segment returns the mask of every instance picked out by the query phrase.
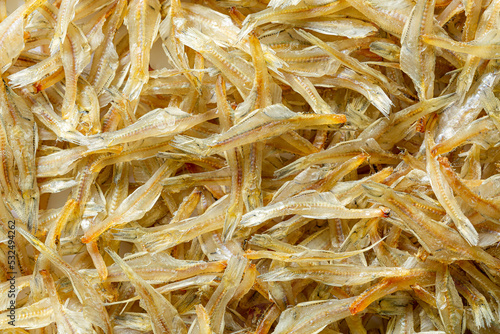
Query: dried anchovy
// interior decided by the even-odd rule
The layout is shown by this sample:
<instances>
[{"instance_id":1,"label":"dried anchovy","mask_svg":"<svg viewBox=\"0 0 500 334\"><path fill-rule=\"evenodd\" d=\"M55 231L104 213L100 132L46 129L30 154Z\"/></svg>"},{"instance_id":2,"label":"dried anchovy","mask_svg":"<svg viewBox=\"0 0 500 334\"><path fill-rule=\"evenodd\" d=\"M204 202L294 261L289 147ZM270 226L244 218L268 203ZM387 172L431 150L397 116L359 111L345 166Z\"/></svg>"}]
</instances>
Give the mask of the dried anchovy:
<instances>
[{"instance_id":1,"label":"dried anchovy","mask_svg":"<svg viewBox=\"0 0 500 334\"><path fill-rule=\"evenodd\" d=\"M7 333L216 333L303 333L500 333L500 170L499 29L500 1L421 0L270 0L172 1L158 0L29 0L0 2L0 331Z\"/></svg>"}]
</instances>

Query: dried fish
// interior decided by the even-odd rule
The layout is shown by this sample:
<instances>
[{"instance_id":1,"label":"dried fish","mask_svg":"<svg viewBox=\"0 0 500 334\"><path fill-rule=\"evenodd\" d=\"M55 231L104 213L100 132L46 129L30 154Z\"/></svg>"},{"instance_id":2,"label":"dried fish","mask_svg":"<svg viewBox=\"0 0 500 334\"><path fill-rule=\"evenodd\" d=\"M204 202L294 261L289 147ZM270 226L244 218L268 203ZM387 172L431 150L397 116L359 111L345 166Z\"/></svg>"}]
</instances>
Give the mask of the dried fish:
<instances>
[{"instance_id":1,"label":"dried fish","mask_svg":"<svg viewBox=\"0 0 500 334\"><path fill-rule=\"evenodd\" d=\"M24 48L24 29L26 22L25 23L26 18L42 4L46 1L44 0L31 0L18 7L15 11L2 20L0 24L0 45L4 51L0 57L0 72L3 73L11 66L13 61L20 55Z\"/></svg>"},{"instance_id":2,"label":"dried fish","mask_svg":"<svg viewBox=\"0 0 500 334\"><path fill-rule=\"evenodd\" d=\"M131 100L137 99L144 84L148 81L149 75L149 69L150 51L159 29L160 19L160 5L158 0L135 0L129 3L127 15L125 20L129 33L130 55L130 71L129 76L124 88L124 94Z\"/></svg>"},{"instance_id":3,"label":"dried fish","mask_svg":"<svg viewBox=\"0 0 500 334\"><path fill-rule=\"evenodd\" d=\"M407 194L395 192L391 188L378 184L373 183L362 185L369 196L385 205L395 212L403 220L405 224L415 235L425 250L444 263L450 263L450 261L462 259L475 259L480 262L488 263L491 268L500 268L500 261L477 246L472 246L464 242L460 234L452 228L440 222L434 221L428 217L418 209L407 204L409 201L404 200L409 196Z\"/></svg>"},{"instance_id":4,"label":"dried fish","mask_svg":"<svg viewBox=\"0 0 500 334\"><path fill-rule=\"evenodd\" d=\"M104 24L103 30L104 38L101 44L96 48L88 78L95 90L99 96L103 89L107 88L115 76L118 65L118 55L113 40L120 25L121 25L126 4L126 0L119 0L110 8L111 16L108 21Z\"/></svg>"},{"instance_id":5,"label":"dried fish","mask_svg":"<svg viewBox=\"0 0 500 334\"><path fill-rule=\"evenodd\" d=\"M147 211L153 206L161 194L162 186L160 182L162 178L171 173L177 168L176 163L172 164L165 162L144 185L138 188L124 200L111 216L109 216L104 220L95 225L90 226L82 238L82 242L88 243L94 240L107 230L117 225L124 224L130 221L142 218Z\"/></svg>"},{"instance_id":6,"label":"dried fish","mask_svg":"<svg viewBox=\"0 0 500 334\"><path fill-rule=\"evenodd\" d=\"M193 116L175 107L157 109L147 114L140 118L134 123L122 129L87 137L89 141L88 147L93 150L98 150L107 147L153 137L173 136L177 133L182 132L200 123L216 117L216 112L208 112L204 114Z\"/></svg>"},{"instance_id":7,"label":"dried fish","mask_svg":"<svg viewBox=\"0 0 500 334\"><path fill-rule=\"evenodd\" d=\"M426 168L429 176L431 185L438 200L455 224L460 234L472 245L477 245L478 235L472 224L462 211L452 193L451 188L446 181L439 168L439 164L436 157L432 155L431 147L434 147L434 131L435 118L432 118L429 122L425 140L427 164Z\"/></svg>"},{"instance_id":8,"label":"dried fish","mask_svg":"<svg viewBox=\"0 0 500 334\"><path fill-rule=\"evenodd\" d=\"M185 325L174 306L150 285L134 272L132 268L115 253L107 248L107 252L126 274L140 295L144 306L151 318L151 324L154 333L188 333Z\"/></svg>"},{"instance_id":9,"label":"dried fish","mask_svg":"<svg viewBox=\"0 0 500 334\"><path fill-rule=\"evenodd\" d=\"M0 328L7 333L188 333L192 334L265 333L499 333L500 299L500 123L499 0L279 0L263 1L106 0L0 1L0 202ZM14 327L7 315L16 312Z\"/></svg>"},{"instance_id":10,"label":"dried fish","mask_svg":"<svg viewBox=\"0 0 500 334\"><path fill-rule=\"evenodd\" d=\"M267 220L285 215L294 214L298 214L307 218L320 219L331 219L336 218L349 219L379 217L387 217L390 211L385 208L363 209L353 209L345 208L333 194L328 192L320 193L314 191L304 192L296 196L263 208L256 209L246 214L242 218L241 225L245 227L251 227L265 223Z\"/></svg>"},{"instance_id":11,"label":"dried fish","mask_svg":"<svg viewBox=\"0 0 500 334\"><path fill-rule=\"evenodd\" d=\"M188 152L204 155L208 155L235 148L235 147L271 138L295 129L343 123L346 118L342 115L332 114L318 115L302 114L294 113L284 106L277 104L262 109L257 109L243 119L237 124L223 134L215 136L204 140L200 140L177 136L174 141L175 146Z\"/></svg>"},{"instance_id":12,"label":"dried fish","mask_svg":"<svg viewBox=\"0 0 500 334\"><path fill-rule=\"evenodd\" d=\"M101 328L105 333L112 333L112 328L110 323L108 314L105 310L103 303L97 292L84 277L68 264L56 253L52 250L48 248L41 242L26 231L20 228L16 229L28 242L45 256L57 267L67 275L71 282L78 298L82 304L84 316L93 324Z\"/></svg>"},{"instance_id":13,"label":"dried fish","mask_svg":"<svg viewBox=\"0 0 500 334\"><path fill-rule=\"evenodd\" d=\"M434 81L435 52L432 47L423 43L421 36L432 32L433 28L433 16L435 1L422 0L417 2L404 28L401 40L402 45L400 55L401 70L407 74L412 80L414 84L420 100L426 100L433 97Z\"/></svg>"}]
</instances>

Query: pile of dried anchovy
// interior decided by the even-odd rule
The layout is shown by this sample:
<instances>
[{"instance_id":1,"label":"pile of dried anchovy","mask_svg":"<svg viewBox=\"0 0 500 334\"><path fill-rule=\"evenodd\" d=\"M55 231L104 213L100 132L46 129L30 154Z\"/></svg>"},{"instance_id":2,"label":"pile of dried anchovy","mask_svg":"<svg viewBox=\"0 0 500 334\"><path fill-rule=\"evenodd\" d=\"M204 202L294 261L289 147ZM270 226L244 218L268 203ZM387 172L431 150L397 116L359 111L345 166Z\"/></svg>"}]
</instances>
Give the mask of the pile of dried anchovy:
<instances>
[{"instance_id":1,"label":"pile of dried anchovy","mask_svg":"<svg viewBox=\"0 0 500 334\"><path fill-rule=\"evenodd\" d=\"M500 0L212 0L27 0L9 14L6 0L0 1L0 237L0 329L6 333L61 334L82 333L298 334L373 333L500 333L500 98Z\"/></svg>"}]
</instances>

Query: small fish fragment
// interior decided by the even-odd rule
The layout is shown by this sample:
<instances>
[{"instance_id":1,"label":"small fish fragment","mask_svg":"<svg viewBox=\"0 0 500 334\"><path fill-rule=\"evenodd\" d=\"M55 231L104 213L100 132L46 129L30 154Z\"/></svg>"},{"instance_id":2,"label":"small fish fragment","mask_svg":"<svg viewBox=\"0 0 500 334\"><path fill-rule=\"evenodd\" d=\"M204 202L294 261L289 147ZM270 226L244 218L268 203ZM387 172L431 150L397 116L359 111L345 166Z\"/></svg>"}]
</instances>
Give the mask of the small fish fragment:
<instances>
[{"instance_id":1,"label":"small fish fragment","mask_svg":"<svg viewBox=\"0 0 500 334\"><path fill-rule=\"evenodd\" d=\"M103 233L114 226L126 223L143 217L146 212L153 206L161 194L162 187L161 180L162 178L171 173L176 169L176 165L165 162L151 177L145 184L138 188L124 200L112 215L94 225L90 226L82 238L82 243L89 243L96 239Z\"/></svg>"},{"instance_id":2,"label":"small fish fragment","mask_svg":"<svg viewBox=\"0 0 500 334\"><path fill-rule=\"evenodd\" d=\"M300 128L312 127L324 125L333 125L345 122L345 116L341 115L333 114L313 115L315 114L299 114L291 111L283 105L278 104L267 107L261 110L257 109L243 119L237 124L223 134L204 140L198 140L195 138L189 138L177 136L174 142L175 146L186 151L203 155L209 155L230 149L246 144L257 142L277 136L285 132L294 130Z\"/></svg>"},{"instance_id":3,"label":"small fish fragment","mask_svg":"<svg viewBox=\"0 0 500 334\"><path fill-rule=\"evenodd\" d=\"M88 137L89 144L88 145L90 149L94 150L148 138L149 137L158 137L171 136L190 128L200 123L216 117L216 112L208 112L204 114L192 116L175 107L158 109L146 114L134 123L122 129L110 132L106 132Z\"/></svg>"},{"instance_id":4,"label":"small fish fragment","mask_svg":"<svg viewBox=\"0 0 500 334\"><path fill-rule=\"evenodd\" d=\"M17 230L28 242L45 256L56 266L67 275L71 282L79 299L83 306L83 314L89 321L102 329L106 333L112 333L112 328L109 320L109 316L105 309L102 301L96 290L92 287L86 279L73 268L69 265L56 253L52 250L48 248L41 242L26 231L18 227Z\"/></svg>"},{"instance_id":5,"label":"small fish fragment","mask_svg":"<svg viewBox=\"0 0 500 334\"><path fill-rule=\"evenodd\" d=\"M10 67L12 63L20 54L25 46L24 41L24 36L25 18L29 15L45 2L45 0L31 0L18 7L15 11L0 22L0 45L4 51L0 56L0 72L3 73Z\"/></svg>"},{"instance_id":6,"label":"small fish fragment","mask_svg":"<svg viewBox=\"0 0 500 334\"><path fill-rule=\"evenodd\" d=\"M386 217L390 214L388 208L358 209L349 209L344 207L339 201L334 194L329 192L319 193L315 191L307 191L285 201L280 202L270 205L265 208L256 209L244 215L240 225L244 227L253 227L265 223L267 220L281 216L292 214L299 214L306 218L321 219L331 219L335 218L348 219L354 219L380 217Z\"/></svg>"},{"instance_id":7,"label":"small fish fragment","mask_svg":"<svg viewBox=\"0 0 500 334\"><path fill-rule=\"evenodd\" d=\"M113 259L122 269L126 274L141 296L143 304L151 318L152 329L154 333L188 333L185 325L174 306L150 285L134 272L132 268L115 253L111 249L106 249L108 253Z\"/></svg>"},{"instance_id":8,"label":"small fish fragment","mask_svg":"<svg viewBox=\"0 0 500 334\"><path fill-rule=\"evenodd\" d=\"M277 334L292 333L316 333L321 330L329 324L350 316L349 305L354 299L352 296L351 298L300 303L296 306L285 311L281 315L277 327L273 333Z\"/></svg>"},{"instance_id":9,"label":"small fish fragment","mask_svg":"<svg viewBox=\"0 0 500 334\"><path fill-rule=\"evenodd\" d=\"M150 59L150 51L159 29L160 19L160 4L158 0L135 0L129 3L126 19L124 22L127 26L129 33L130 55L130 68L129 77L124 88L124 94L131 100L137 99L144 84L148 82L149 76L148 66Z\"/></svg>"}]
</instances>

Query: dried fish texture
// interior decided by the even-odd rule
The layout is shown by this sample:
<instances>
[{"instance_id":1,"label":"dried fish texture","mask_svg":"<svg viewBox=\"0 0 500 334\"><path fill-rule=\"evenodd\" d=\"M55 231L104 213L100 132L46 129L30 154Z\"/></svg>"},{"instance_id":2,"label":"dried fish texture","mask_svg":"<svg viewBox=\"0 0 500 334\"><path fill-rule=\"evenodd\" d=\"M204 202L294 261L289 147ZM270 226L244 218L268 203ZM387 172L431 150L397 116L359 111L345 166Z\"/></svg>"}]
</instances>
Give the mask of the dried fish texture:
<instances>
[{"instance_id":1,"label":"dried fish texture","mask_svg":"<svg viewBox=\"0 0 500 334\"><path fill-rule=\"evenodd\" d=\"M201 1L177 0L0 0L0 332L27 334L110 333L263 334L414 333L479 334L500 332L500 38L500 0L245 0Z\"/></svg>"},{"instance_id":2,"label":"dried fish texture","mask_svg":"<svg viewBox=\"0 0 500 334\"><path fill-rule=\"evenodd\" d=\"M131 100L135 100L139 95L143 85L148 81L149 75L149 71L150 51L158 33L160 21L160 4L158 0L135 0L129 3L127 15L125 21L129 32L130 58L130 69L127 81L123 90L124 94Z\"/></svg>"}]
</instances>

